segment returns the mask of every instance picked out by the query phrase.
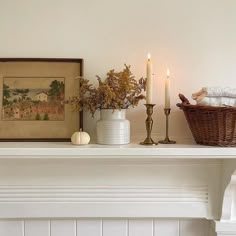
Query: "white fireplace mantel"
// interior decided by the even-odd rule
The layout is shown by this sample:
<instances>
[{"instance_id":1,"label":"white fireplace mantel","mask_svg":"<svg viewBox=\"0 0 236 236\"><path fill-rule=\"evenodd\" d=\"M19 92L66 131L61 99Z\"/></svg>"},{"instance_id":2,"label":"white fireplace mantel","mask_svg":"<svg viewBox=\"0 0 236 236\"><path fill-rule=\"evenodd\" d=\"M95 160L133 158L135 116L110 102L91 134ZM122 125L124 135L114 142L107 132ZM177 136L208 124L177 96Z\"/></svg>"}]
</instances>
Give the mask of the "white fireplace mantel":
<instances>
[{"instance_id":1,"label":"white fireplace mantel","mask_svg":"<svg viewBox=\"0 0 236 236\"><path fill-rule=\"evenodd\" d=\"M132 144L120 146L105 146L93 144L82 146L74 146L69 143L6 142L0 144L0 219L49 218L149 218L202 218L216 221L216 230L219 230L219 235L228 235L224 225L230 225L230 234L235 227L235 220L236 210L234 205L236 193L235 186L236 154L236 148L209 147L192 144L185 144L149 146L143 146L136 144ZM223 207L223 213L221 219L221 211Z\"/></svg>"},{"instance_id":2,"label":"white fireplace mantel","mask_svg":"<svg viewBox=\"0 0 236 236\"><path fill-rule=\"evenodd\" d=\"M168 145L160 144L157 146L145 146L137 144L119 145L99 145L95 144L76 146L72 145L68 142L4 142L0 143L0 158L45 158L83 158L93 158L100 159L106 158L110 159L119 157L120 159L130 157L137 159L155 158L158 159L162 158L169 159L169 158L180 159L220 159L230 158L234 159L236 156L236 148L229 148L206 146L191 144L174 144Z\"/></svg>"}]
</instances>

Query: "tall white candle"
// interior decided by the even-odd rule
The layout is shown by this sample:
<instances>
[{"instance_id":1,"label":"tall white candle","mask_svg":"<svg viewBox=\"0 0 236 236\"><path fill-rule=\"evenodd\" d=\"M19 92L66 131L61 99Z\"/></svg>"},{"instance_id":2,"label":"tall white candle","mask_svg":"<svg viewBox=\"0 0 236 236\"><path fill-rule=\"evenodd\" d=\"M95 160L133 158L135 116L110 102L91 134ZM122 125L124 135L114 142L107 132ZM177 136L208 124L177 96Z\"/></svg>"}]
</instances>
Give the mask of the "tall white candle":
<instances>
[{"instance_id":1,"label":"tall white candle","mask_svg":"<svg viewBox=\"0 0 236 236\"><path fill-rule=\"evenodd\" d=\"M146 103L148 104L152 104L152 67L151 56L149 52L148 56L146 71L147 75L146 86Z\"/></svg>"},{"instance_id":2,"label":"tall white candle","mask_svg":"<svg viewBox=\"0 0 236 236\"><path fill-rule=\"evenodd\" d=\"M165 82L165 107L166 109L170 109L170 80L169 76L170 78L170 72L168 67L167 72L167 76Z\"/></svg>"}]
</instances>

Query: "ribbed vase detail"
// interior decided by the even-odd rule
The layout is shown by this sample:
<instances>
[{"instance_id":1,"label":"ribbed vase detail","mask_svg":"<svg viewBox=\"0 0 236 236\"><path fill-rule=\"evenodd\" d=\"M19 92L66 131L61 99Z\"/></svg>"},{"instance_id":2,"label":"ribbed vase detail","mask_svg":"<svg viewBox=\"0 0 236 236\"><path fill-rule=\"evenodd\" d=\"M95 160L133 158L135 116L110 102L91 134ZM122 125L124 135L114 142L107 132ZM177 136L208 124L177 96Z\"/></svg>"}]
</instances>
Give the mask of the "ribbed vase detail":
<instances>
[{"instance_id":1,"label":"ribbed vase detail","mask_svg":"<svg viewBox=\"0 0 236 236\"><path fill-rule=\"evenodd\" d=\"M102 109L100 112L100 119L97 123L96 127L97 139L97 143L100 144L126 144L130 143L130 124L129 120L126 119L126 110L124 109L121 110L117 109Z\"/></svg>"}]
</instances>

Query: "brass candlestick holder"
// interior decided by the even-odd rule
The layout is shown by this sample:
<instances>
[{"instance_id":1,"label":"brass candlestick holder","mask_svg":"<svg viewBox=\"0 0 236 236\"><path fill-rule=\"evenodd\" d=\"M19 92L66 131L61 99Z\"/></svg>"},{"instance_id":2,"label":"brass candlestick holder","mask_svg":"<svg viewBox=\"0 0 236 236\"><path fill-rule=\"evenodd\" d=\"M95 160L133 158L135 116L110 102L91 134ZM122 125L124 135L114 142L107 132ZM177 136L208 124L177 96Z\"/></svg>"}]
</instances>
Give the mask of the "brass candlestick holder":
<instances>
[{"instance_id":1,"label":"brass candlestick holder","mask_svg":"<svg viewBox=\"0 0 236 236\"><path fill-rule=\"evenodd\" d=\"M164 140L159 141L159 143L164 144L174 144L177 142L175 141L170 140L168 136L169 128L169 117L171 109L169 108L165 108L164 111L166 118L166 136Z\"/></svg>"},{"instance_id":2,"label":"brass candlestick holder","mask_svg":"<svg viewBox=\"0 0 236 236\"><path fill-rule=\"evenodd\" d=\"M155 104L144 104L146 107L147 118L145 122L146 126L147 135L146 139L142 142L139 144L144 145L156 145L159 143L154 142L152 138L151 137L152 128L153 124L152 113L153 115L153 106L154 108Z\"/></svg>"}]
</instances>

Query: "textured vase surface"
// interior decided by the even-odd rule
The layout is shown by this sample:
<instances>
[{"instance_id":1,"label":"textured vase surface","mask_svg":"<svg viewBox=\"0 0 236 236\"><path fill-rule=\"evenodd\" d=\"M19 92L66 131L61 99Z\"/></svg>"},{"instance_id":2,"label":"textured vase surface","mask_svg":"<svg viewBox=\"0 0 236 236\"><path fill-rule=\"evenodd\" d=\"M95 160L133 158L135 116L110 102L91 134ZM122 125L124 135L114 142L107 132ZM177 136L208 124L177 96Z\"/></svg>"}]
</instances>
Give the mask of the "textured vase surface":
<instances>
[{"instance_id":1,"label":"textured vase surface","mask_svg":"<svg viewBox=\"0 0 236 236\"><path fill-rule=\"evenodd\" d=\"M97 143L100 144L111 144L109 145L118 144L116 145L122 144L126 144L130 143L130 124L129 120L126 119L126 110L124 109L121 110L117 109L102 109L100 112L100 119L97 123L96 127L97 139Z\"/></svg>"}]
</instances>

